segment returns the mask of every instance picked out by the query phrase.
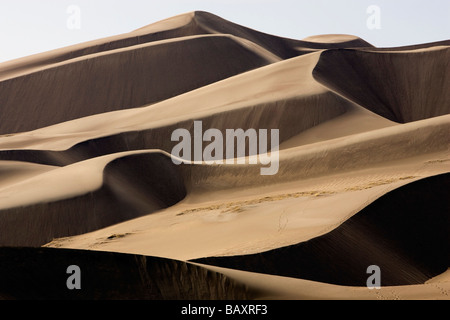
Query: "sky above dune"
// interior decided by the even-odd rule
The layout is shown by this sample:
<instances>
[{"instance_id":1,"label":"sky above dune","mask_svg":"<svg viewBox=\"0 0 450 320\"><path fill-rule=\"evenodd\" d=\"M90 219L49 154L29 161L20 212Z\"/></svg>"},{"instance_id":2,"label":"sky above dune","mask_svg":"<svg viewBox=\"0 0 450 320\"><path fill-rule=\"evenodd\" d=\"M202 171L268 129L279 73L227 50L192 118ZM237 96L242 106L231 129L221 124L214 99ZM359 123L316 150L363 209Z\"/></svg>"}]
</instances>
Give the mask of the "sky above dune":
<instances>
[{"instance_id":1,"label":"sky above dune","mask_svg":"<svg viewBox=\"0 0 450 320\"><path fill-rule=\"evenodd\" d=\"M231 21L260 31L285 37L299 39L320 34L350 34L358 36L378 47L390 47L446 40L450 39L450 1L446 0L280 0L168 0L161 1L141 0L0 0L0 62L6 61L21 57L95 39L125 33L166 18L194 10L208 11Z\"/></svg>"}]
</instances>

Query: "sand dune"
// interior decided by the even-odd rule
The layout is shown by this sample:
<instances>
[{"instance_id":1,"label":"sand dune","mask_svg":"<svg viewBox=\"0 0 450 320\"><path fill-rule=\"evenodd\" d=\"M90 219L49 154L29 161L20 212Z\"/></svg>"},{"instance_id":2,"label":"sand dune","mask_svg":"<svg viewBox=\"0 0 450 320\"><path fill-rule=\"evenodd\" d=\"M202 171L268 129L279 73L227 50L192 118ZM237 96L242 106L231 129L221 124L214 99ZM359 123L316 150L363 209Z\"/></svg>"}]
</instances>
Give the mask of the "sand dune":
<instances>
[{"instance_id":1,"label":"sand dune","mask_svg":"<svg viewBox=\"0 0 450 320\"><path fill-rule=\"evenodd\" d=\"M125 34L115 36L87 42L11 61L4 63L0 75L0 79L4 80L38 70L45 66L85 56L157 41L192 36L212 34L226 34L248 40L255 45L266 49L282 59L286 59L318 49L326 49L336 47L374 47L361 39L350 35L339 36L339 40L332 39L328 41L317 41L316 37L311 37L310 42L307 38L303 40L288 39L263 33L228 21L210 13L201 11L196 11L183 14L154 23Z\"/></svg>"},{"instance_id":2,"label":"sand dune","mask_svg":"<svg viewBox=\"0 0 450 320\"><path fill-rule=\"evenodd\" d=\"M98 229L170 206L183 199L186 193L182 179L169 157L158 153L132 153L94 159L57 169L2 189L3 198L0 210L1 223L0 245L5 246L40 246L56 238L75 235Z\"/></svg>"},{"instance_id":3,"label":"sand dune","mask_svg":"<svg viewBox=\"0 0 450 320\"><path fill-rule=\"evenodd\" d=\"M395 52L391 51L387 52L347 50L329 50L323 53L313 73L317 80L336 92L378 114L393 121L404 123L443 115L448 113L449 92L445 89L450 85L449 70L450 46L432 47L426 50L422 49ZM346 81L340 81L345 75Z\"/></svg>"},{"instance_id":4,"label":"sand dune","mask_svg":"<svg viewBox=\"0 0 450 320\"><path fill-rule=\"evenodd\" d=\"M243 45L231 36L200 36L192 38L180 38L131 47L101 54L91 55L59 63L43 70L15 78L3 81L0 90L3 115L10 121L2 122L1 133L27 131L69 120L104 112L136 107L163 100L234 75L268 64L273 58L264 54L259 54L255 48ZM28 122L17 116L22 114L27 114L32 121ZM179 74L191 74L192 78L186 76L180 77ZM36 89L27 91L27 87ZM52 113L52 118L45 116Z\"/></svg>"},{"instance_id":5,"label":"sand dune","mask_svg":"<svg viewBox=\"0 0 450 320\"><path fill-rule=\"evenodd\" d=\"M0 189L11 184L15 184L19 181L26 180L30 178L41 174L50 171L56 168L52 166L41 165L37 165L33 163L20 162L10 161L0 161Z\"/></svg>"},{"instance_id":6,"label":"sand dune","mask_svg":"<svg viewBox=\"0 0 450 320\"><path fill-rule=\"evenodd\" d=\"M205 269L185 262L155 257L109 253L41 248L0 248L0 273L10 275L0 281L0 298L5 299L48 300L73 300L110 299L114 300L129 299L143 299L170 300L187 299L191 300L206 299L247 299L252 297L252 293L241 283L230 279L222 274ZM68 260L79 266L83 272L83 285L82 290L66 290ZM34 261L34 268L29 268L28 261Z\"/></svg>"},{"instance_id":7,"label":"sand dune","mask_svg":"<svg viewBox=\"0 0 450 320\"><path fill-rule=\"evenodd\" d=\"M252 255L197 259L198 263L269 274L279 275L347 286L365 286L367 278L366 269L375 262L383 271L382 286L419 284L447 270L449 262L449 216L450 202L446 196L450 180L450 175L446 174L417 181L392 191L378 199L334 230L324 235L302 243Z\"/></svg>"},{"instance_id":8,"label":"sand dune","mask_svg":"<svg viewBox=\"0 0 450 320\"><path fill-rule=\"evenodd\" d=\"M448 280L450 232L448 191L450 164L449 41L390 48L376 48L358 36L337 34L318 35L299 40L282 38L245 27L200 10L159 21L129 33L79 44L0 64L0 180L0 299L117 299L448 299L450 289ZM177 143L170 138L175 129L185 129L194 136L194 121L202 121L202 130L217 129L225 136L227 129L279 129L278 172L274 175L260 175L262 164L249 164L250 159L260 159L258 152L245 155L245 164L207 164L183 153L185 163L177 167L169 154ZM54 285L63 278L68 260L89 271L89 287L79 292L68 292ZM382 273L382 288L374 291L366 289L367 266L378 265ZM33 260L33 282L20 276ZM224 150L231 145L224 140L222 146Z\"/></svg>"},{"instance_id":9,"label":"sand dune","mask_svg":"<svg viewBox=\"0 0 450 320\"><path fill-rule=\"evenodd\" d=\"M324 49L337 46L333 41L330 45L286 39L261 33L226 21L213 15L202 12L194 12L120 36L87 43L6 63L0 72L1 85L0 92L3 113L10 121L1 123L0 133L22 132L90 115L111 111L138 107L163 100L237 74L301 54L294 48L300 46L307 48ZM16 116L25 113L34 120L30 124ZM352 40L341 45L349 45L356 40ZM51 119L42 115L52 113ZM162 31L161 27L171 28ZM25 90L31 87L35 90Z\"/></svg>"}]
</instances>

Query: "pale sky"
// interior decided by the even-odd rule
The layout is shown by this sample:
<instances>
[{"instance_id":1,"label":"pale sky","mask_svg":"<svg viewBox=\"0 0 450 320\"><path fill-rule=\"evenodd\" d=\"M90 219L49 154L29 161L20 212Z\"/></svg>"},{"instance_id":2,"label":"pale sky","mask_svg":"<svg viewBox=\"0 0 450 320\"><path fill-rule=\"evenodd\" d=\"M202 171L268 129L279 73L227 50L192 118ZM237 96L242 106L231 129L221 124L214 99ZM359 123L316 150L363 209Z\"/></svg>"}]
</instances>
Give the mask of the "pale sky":
<instances>
[{"instance_id":1,"label":"pale sky","mask_svg":"<svg viewBox=\"0 0 450 320\"><path fill-rule=\"evenodd\" d=\"M320 34L354 34L379 47L389 47L431 42L450 39L450 0L281 0L165 0L161 1L147 0L0 0L0 62L91 40L128 32L163 19L179 14L196 10L207 11L239 24L264 32L280 36L298 39ZM74 12L67 12L71 4L79 8L78 24L71 24L72 28L68 28L68 20L73 18ZM374 20L375 11L367 11L371 5L379 9L379 20Z\"/></svg>"}]
</instances>

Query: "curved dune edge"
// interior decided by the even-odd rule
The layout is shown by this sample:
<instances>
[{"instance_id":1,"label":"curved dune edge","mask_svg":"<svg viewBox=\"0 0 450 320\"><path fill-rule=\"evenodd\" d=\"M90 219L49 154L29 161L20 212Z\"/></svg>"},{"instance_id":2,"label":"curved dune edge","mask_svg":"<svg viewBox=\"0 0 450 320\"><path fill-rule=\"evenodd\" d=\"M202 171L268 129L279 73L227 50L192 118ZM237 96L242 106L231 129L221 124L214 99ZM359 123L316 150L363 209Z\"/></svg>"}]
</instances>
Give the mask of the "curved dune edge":
<instances>
[{"instance_id":1,"label":"curved dune edge","mask_svg":"<svg viewBox=\"0 0 450 320\"><path fill-rule=\"evenodd\" d=\"M320 54L312 54L277 63L241 74L155 104L141 108L129 110L123 110L86 117L23 133L0 137L0 148L5 150L22 149L30 149L61 151L66 150L84 141L96 139L116 134L155 128L167 127L185 121L192 120L194 113L197 119L212 117L219 117L224 113L237 112L241 109L257 109L280 108L289 103L291 109L301 102L307 106L308 101L327 103L331 103L344 105L340 98L328 93L325 89L312 78L312 71ZM279 89L274 91L274 85ZM233 95L228 94L232 91Z\"/></svg>"},{"instance_id":2,"label":"curved dune edge","mask_svg":"<svg viewBox=\"0 0 450 320\"><path fill-rule=\"evenodd\" d=\"M340 300L344 299L359 300L403 300L446 299L445 292L450 289L450 281L439 281L432 284L386 287L376 290L370 290L364 287L350 287L333 285L311 281L242 271L149 256L78 250L35 248L0 248L0 256L3 262L0 266L0 299L13 300L108 300L115 299L126 300L131 299L162 300L206 300L299 299L303 300L314 299ZM82 273L82 290L67 290L66 283L68 276L66 272L69 262L79 266Z\"/></svg>"},{"instance_id":3,"label":"curved dune edge","mask_svg":"<svg viewBox=\"0 0 450 320\"><path fill-rule=\"evenodd\" d=\"M246 286L219 273L181 261L154 257L126 254L45 248L0 248L0 300L145 300L240 300L251 299L253 294ZM66 271L71 264L80 267L82 290L68 290L66 283L69 276Z\"/></svg>"},{"instance_id":4,"label":"curved dune edge","mask_svg":"<svg viewBox=\"0 0 450 320\"><path fill-rule=\"evenodd\" d=\"M373 45L358 37L353 35L341 34L327 34L323 35L318 35L312 36L302 39L302 41L313 43L317 45L323 45L329 47L326 49L339 48L373 48Z\"/></svg>"},{"instance_id":5,"label":"curved dune edge","mask_svg":"<svg viewBox=\"0 0 450 320\"><path fill-rule=\"evenodd\" d=\"M295 61L285 61L281 66L280 70L302 63L306 63L309 67L297 69L310 80L297 83L300 87L307 85L308 90L313 89L314 94L305 97L303 93L297 93L297 97L289 97L295 94L292 88L284 92L288 97L260 99L249 102L245 106L238 98L236 102L223 100L223 112L217 105L214 111L206 109L201 105L183 110L178 107L202 98L212 99L212 93L216 94L223 87L223 92L243 85L242 80L248 84L262 79L272 71L278 69L278 64L263 71L259 69L241 76L233 77L227 81L220 82L215 85L209 86L150 107L134 110L127 110L89 117L41 129L31 132L2 138L0 142L1 152L1 158L5 160L15 160L35 162L58 165L66 165L74 161L80 161L91 155L80 155L66 148L76 149L78 145L93 143L100 139L106 139L110 136L114 139L114 135L129 135L134 138L137 131L144 129L162 130L161 134L170 135L170 131L165 133L174 122L178 124L183 121L183 113L185 122L189 122L187 109L191 112L196 112L198 119L214 119L233 112L233 108L238 114L244 107L248 113L257 108L262 108L263 112L270 113L273 108L286 107L285 113L287 119L309 119L316 125L336 117L357 107L351 102L341 101L331 93L315 82L313 75L317 78L317 69L321 64L323 52L316 66L317 58L307 57L300 57ZM324 104L335 104L333 108L326 107L326 111L317 110L317 114L329 114L318 122L313 112L301 113L292 109L301 103L308 105L316 103L320 106ZM430 113L425 117L430 117L447 113L445 103L437 103L424 109ZM144 149L163 149L169 152L171 146L163 146L157 141L151 141L152 145L144 144L134 147L135 150ZM163 109L171 112L178 115L176 119L169 120L165 118L165 123L158 122L159 114ZM287 139L308 129L308 124L305 128L298 128L293 133L291 129L282 138ZM377 121L380 125L374 129L386 126L393 126L396 122L391 122L380 117ZM59 150L66 149L68 155L31 149ZM391 112L377 106L372 108L372 112L382 114ZM271 124L252 120L252 127L267 126ZM283 122L272 124L278 127L290 128L296 127ZM243 120L238 117L233 120L235 126L246 127L238 123ZM248 101L251 96L239 97ZM365 107L364 102L354 100ZM308 78L309 69L314 70ZM366 111L367 115L371 115L371 111ZM126 151L117 149L113 152ZM261 90L254 95L265 92ZM235 107L230 109L230 103ZM149 121L144 122L145 119L153 119ZM94 156L102 155L97 152ZM57 140L54 135L59 135ZM416 117L421 115L410 115ZM25 148L29 150L19 150Z\"/></svg>"},{"instance_id":6,"label":"curved dune edge","mask_svg":"<svg viewBox=\"0 0 450 320\"><path fill-rule=\"evenodd\" d=\"M450 41L393 48L376 48L360 38L349 35L320 35L301 40L282 38L241 26L205 12L189 12L127 33L0 64L0 102L3 114L0 130L0 170L0 299L38 297L53 299L65 286L67 261L74 259L94 273L87 276L96 284L80 295L61 294L58 298L79 299L262 299L448 299L449 293L450 224L448 211L450 124L448 64ZM213 165L191 161L179 166L173 164L170 153L176 142L170 140L173 130L185 128L193 135L193 122L201 119L204 129L280 129L280 149L276 175L263 177L260 170L268 165L233 164ZM381 266L382 290L365 289L368 265ZM21 280L19 273L30 266L28 255L37 261L36 270Z\"/></svg>"},{"instance_id":7,"label":"curved dune edge","mask_svg":"<svg viewBox=\"0 0 450 320\"><path fill-rule=\"evenodd\" d=\"M249 70L255 69L273 62L275 58L255 46L251 46L231 36L223 35L207 35L192 37L171 39L97 54L71 60L34 73L2 81L0 91L3 100L2 112L9 121L0 123L0 133L5 134L28 131L74 119L110 111L135 108L161 101ZM29 121L17 118L17 114L28 114Z\"/></svg>"},{"instance_id":8,"label":"curved dune edge","mask_svg":"<svg viewBox=\"0 0 450 320\"><path fill-rule=\"evenodd\" d=\"M179 194L179 188L186 188L186 192L195 193L208 191L232 190L236 188L264 186L297 181L348 171L367 168L391 161L423 156L443 158L448 157L445 144L448 127L444 117L425 120L398 127L386 128L379 132L366 133L364 139L358 138L353 141L349 138L334 142L333 146L316 144L303 148L288 149L280 153L279 172L274 176L263 176L259 174L260 166L248 165L212 165L188 164L177 167L171 162L169 154L160 153L166 163L162 168L178 171L178 178L170 180L162 175L161 183L167 183L174 188L174 194ZM34 241L28 232L29 239L21 238L7 240L9 232L4 234L4 244L15 245L22 244L41 245L55 238L79 234L81 229L86 232L157 210L163 207L151 205L144 199L139 200L140 190L153 189L152 185L141 185L135 194L135 187L140 185L142 178L138 173L132 171L128 178L125 173L117 173L116 176L123 176L122 180L109 180L107 191L101 188L103 166L119 157L130 157L133 153L142 158L147 153L156 155L155 151L137 151L139 152L121 153L93 159L55 170L2 190L2 196L9 196L9 210L2 211L6 219L2 222L6 226L23 220L22 229L30 228L30 221L39 220L42 214L51 215L53 211L63 210L75 219L77 209L83 211L89 216L89 212L102 212L104 206L110 214L104 221L91 221L78 228L76 222L72 227L75 231L42 235L35 234L39 240ZM132 203L125 205L127 215L119 213L121 207L116 200L109 202L110 197L127 199ZM380 150L387 147L386 152L374 154L372 150ZM147 163L146 167L159 171L158 167ZM32 219L26 219L17 213L24 212ZM55 217L49 219L57 224L61 223ZM40 192L36 192L35 185L41 185ZM406 144L412 137L416 143ZM125 185L129 187L128 191L123 190ZM166 193L171 194L172 190L168 188ZM70 185L65 181L73 181ZM115 186L123 186L118 190ZM64 205L71 209L63 209ZM142 172L147 170L144 165ZM425 128L422 123L428 124ZM359 156L353 157L356 152ZM32 211L38 212L35 216ZM134 180L131 184L127 182Z\"/></svg>"},{"instance_id":9,"label":"curved dune edge","mask_svg":"<svg viewBox=\"0 0 450 320\"><path fill-rule=\"evenodd\" d=\"M202 14L198 12L190 12L167 19L152 24L134 31L119 35L86 42L18 59L3 63L0 73L0 79L5 80L35 72L44 67L75 59L82 59L89 55L106 54L111 51L147 44L154 42L185 37L208 35L227 34L237 36L229 32L207 32L198 22L197 16ZM231 22L219 18L221 23L232 24ZM253 32L259 34L258 30ZM279 37L272 36L274 39Z\"/></svg>"},{"instance_id":10,"label":"curved dune edge","mask_svg":"<svg viewBox=\"0 0 450 320\"><path fill-rule=\"evenodd\" d=\"M351 49L328 50L321 53L321 57L313 72L314 78L328 88L354 102L392 121L405 123L448 114L448 102L450 98L447 88L450 84L450 78L447 71L450 52L450 46L441 46L419 50L403 51L349 50ZM347 81L341 81L344 77Z\"/></svg>"},{"instance_id":11,"label":"curved dune edge","mask_svg":"<svg viewBox=\"0 0 450 320\"><path fill-rule=\"evenodd\" d=\"M32 72L40 67L85 56L152 42L182 37L210 34L229 34L255 43L269 50L274 50L273 52L284 60L305 53L297 48L322 49L336 47L335 41L318 44L312 41L289 39L268 34L239 25L210 13L201 11L193 11L156 22L133 31L119 35L86 42L14 60L3 63L0 73L0 79L4 80L21 74ZM360 38L358 47L374 47ZM345 47L346 41L340 45Z\"/></svg>"},{"instance_id":12,"label":"curved dune edge","mask_svg":"<svg viewBox=\"0 0 450 320\"><path fill-rule=\"evenodd\" d=\"M296 47L310 48L314 51L337 47L335 43L323 44L282 38L266 34L241 26L204 12L194 12L179 17L172 27L167 21L160 23L160 27L152 28L144 28L124 35L93 41L6 63L0 65L2 108L3 116L12 120L0 123L0 133L5 134L29 131L42 127L94 114L117 110L134 108L164 100L240 73L261 67L284 59L288 59L302 54ZM17 119L16 114L26 113L33 114L33 121L29 122ZM51 118L41 116L42 113L53 113ZM351 45L352 41L340 45ZM96 86L95 83L102 83L102 86ZM162 32L160 28L169 28Z\"/></svg>"},{"instance_id":13,"label":"curved dune edge","mask_svg":"<svg viewBox=\"0 0 450 320\"><path fill-rule=\"evenodd\" d=\"M260 166L244 165L184 165L177 167L171 161L169 154L161 155L168 164L163 166L179 172L178 182L169 182L176 189L181 186L191 192L198 190L224 190L240 187L261 186L292 181L339 172L372 166L379 163L439 152L446 152L446 144L441 143L446 140L449 125L441 119L435 118L422 121L428 123L435 123L434 129L430 124L424 129L418 122L403 126L400 131L398 127L384 129L384 136L378 132L366 133L366 139L359 138L353 141L345 139L330 146L313 146L308 148L289 149L280 153L279 172L273 176L263 176L259 174ZM1 190L2 196L10 199L3 203L3 211L4 215L11 217L11 210L16 213L12 215L17 220L17 211L29 210L29 206L33 204L37 211L50 210L45 206L63 206L66 200L74 204L67 204L70 208L74 205L78 206L82 203L89 203L98 197L102 199L101 195L94 195L93 192L99 190L103 180L101 173L105 164L127 154L120 153L89 160L55 170ZM371 150L384 148L388 139L389 145L398 144L396 148L387 147L387 152L380 154L381 159ZM413 145L404 144L404 141L409 141L413 136L415 141ZM35 185L41 185L40 193L35 191ZM128 178L122 172L123 180L132 179L133 174ZM135 198L130 192L126 197ZM360 156L356 158L352 155L356 152ZM148 168L159 169L148 164ZM155 208L147 207L151 213ZM70 184L64 183L64 181L74 181ZM86 198L79 203L79 197ZM170 181L163 177L161 181ZM145 154L144 150L136 153ZM34 219L40 219L38 214ZM135 181L139 183L141 177Z\"/></svg>"},{"instance_id":14,"label":"curved dune edge","mask_svg":"<svg viewBox=\"0 0 450 320\"><path fill-rule=\"evenodd\" d=\"M230 190L237 187L264 186L292 181L359 168L367 168L379 163L446 151L446 135L448 131L447 116L413 123L399 127L388 128L363 134L364 139L358 138L353 140L345 138L335 142L333 146L316 144L301 148L288 149L280 152L279 172L274 176L263 176L259 174L260 166L244 165L216 165L212 166L195 164L177 167L171 162L169 153L164 155L168 166L163 166L180 172L178 182L168 182L176 189L182 187L191 193L203 190ZM39 240L32 240L31 233L26 233L30 238L13 237L7 241L8 233L4 233L3 244L16 245L41 245L55 238L79 234L82 229L86 232L157 210L160 206L155 207L138 200L131 190L122 197L137 202L125 207L131 209L131 213L124 215L116 211L121 207L115 202L107 201L111 196L120 197L122 191L110 188L106 191L101 188L103 167L112 160L128 154L120 153L89 160L55 170L1 190L3 197L9 197L9 206L3 201L3 209L12 208L3 212L7 220L2 222L6 227L23 219L17 212L26 212L31 218L19 228L27 230L33 225L30 221L39 220L42 214L53 215L67 205L71 210L64 209L67 215L75 217L77 209L85 212L89 217L89 212L101 212L103 206L109 209L113 202L117 204L109 211L110 215L103 221L94 220L78 227L76 222L71 228L76 231L57 232L48 234L48 226L43 229L47 230L40 235L35 234ZM396 148L390 148L378 157L373 151L397 144ZM132 173L129 178L123 177L123 181L132 180L136 173ZM409 141L413 136L415 143L411 145L403 142ZM35 185L41 185L39 192L35 191ZM133 183L139 185L140 177ZM55 216L51 220L59 224ZM351 155L355 153L360 155L356 158ZM35 215L31 214L32 210L39 213ZM150 151L136 151L143 154ZM70 185L64 181L73 181ZM93 204L100 200L102 204ZM12 232L15 228L6 228ZM168 181L164 176L161 181ZM109 185L114 185L112 180Z\"/></svg>"},{"instance_id":15,"label":"curved dune edge","mask_svg":"<svg viewBox=\"0 0 450 320\"><path fill-rule=\"evenodd\" d=\"M185 197L186 193L184 183L179 171L168 156L158 152L147 152L123 154L90 160L43 174L2 190L2 196L9 200L2 203L3 207L0 213L0 246L26 246L31 247L40 246L56 238L76 235L99 229L171 206ZM40 190L35 190L38 184Z\"/></svg>"},{"instance_id":16,"label":"curved dune edge","mask_svg":"<svg viewBox=\"0 0 450 320\"><path fill-rule=\"evenodd\" d=\"M229 256L256 253L287 246L306 241L327 233L334 229L384 194L411 182L427 177L448 172L448 166L443 154L437 153L405 160L388 162L369 168L347 171L289 182L270 184L266 186L258 184L250 188L246 185L229 188L221 184L223 178L217 178L215 186L196 187L187 187L188 192L185 199L172 207L147 215L82 235L54 240L44 246L132 253L188 260L209 256ZM186 166L184 171L189 178L191 166ZM243 177L242 184L249 179ZM187 186L192 183L188 179Z\"/></svg>"},{"instance_id":17,"label":"curved dune edge","mask_svg":"<svg viewBox=\"0 0 450 320\"><path fill-rule=\"evenodd\" d=\"M6 187L16 183L19 181L24 181L49 171L56 169L57 167L26 162L12 161L0 161L0 190Z\"/></svg>"},{"instance_id":18,"label":"curved dune edge","mask_svg":"<svg viewBox=\"0 0 450 320\"><path fill-rule=\"evenodd\" d=\"M351 299L355 300L362 299L380 299L387 300L410 299L447 299L446 290L448 291L450 283L446 282L445 277L442 281L437 278L432 283L428 280L425 284L415 285L397 285L391 286L383 284L381 290L370 290L365 287L365 283L358 286L353 286L335 285L327 283L301 279L286 277L275 276L267 274L243 271L239 268L232 269L226 268L222 268L209 265L199 264L202 267L223 274L237 282L246 286L252 294L248 299ZM127 234L121 239L119 234L116 242L128 238ZM367 279L367 274L363 271L364 275ZM382 277L386 276L383 270ZM397 230L394 225L393 230ZM333 267L333 271L337 270Z\"/></svg>"},{"instance_id":19,"label":"curved dune edge","mask_svg":"<svg viewBox=\"0 0 450 320\"><path fill-rule=\"evenodd\" d=\"M365 286L367 279L366 268L371 265L378 265L382 272L381 286L391 286L421 284L447 270L450 265L449 255L450 251L449 233L450 225L448 214L450 203L445 195L450 185L450 174L444 174L419 180L394 190L379 198L335 229L324 235L299 244L256 254L227 257L210 257L193 260L198 263L254 272L271 274L348 286Z\"/></svg>"},{"instance_id":20,"label":"curved dune edge","mask_svg":"<svg viewBox=\"0 0 450 320\"><path fill-rule=\"evenodd\" d=\"M217 267L209 265L193 263L206 269L221 273L234 280L246 285L251 291L255 292L255 299L268 300L449 300L448 296L450 291L450 282L447 277L450 269L435 278L438 280L430 280L423 284L415 285L391 286L383 286L378 289L370 289L366 287L344 286L330 284L301 279L278 276L232 269Z\"/></svg>"},{"instance_id":21,"label":"curved dune edge","mask_svg":"<svg viewBox=\"0 0 450 320\"><path fill-rule=\"evenodd\" d=\"M42 67L77 58L81 58L85 56L129 47L164 40L190 36L226 34L254 42L269 50L275 50L284 59L292 57L301 53L294 49L295 45L301 44L308 48L308 42L282 38L274 35L270 35L238 25L207 12L193 11L159 21L125 34L104 38L62 48L3 63L0 73L0 79L3 80L18 76L38 70Z\"/></svg>"}]
</instances>

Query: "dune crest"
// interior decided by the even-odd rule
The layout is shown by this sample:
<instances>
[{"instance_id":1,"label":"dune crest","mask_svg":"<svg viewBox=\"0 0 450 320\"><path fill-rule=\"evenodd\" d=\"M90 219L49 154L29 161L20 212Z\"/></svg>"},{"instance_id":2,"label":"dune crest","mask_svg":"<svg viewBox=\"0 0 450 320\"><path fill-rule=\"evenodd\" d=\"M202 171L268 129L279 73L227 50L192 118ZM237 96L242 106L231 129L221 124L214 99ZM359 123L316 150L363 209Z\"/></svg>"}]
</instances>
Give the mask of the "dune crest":
<instances>
[{"instance_id":1,"label":"dune crest","mask_svg":"<svg viewBox=\"0 0 450 320\"><path fill-rule=\"evenodd\" d=\"M193 11L160 21L121 35L83 43L0 64L0 299L58 298L81 299L449 299L450 204L447 195L450 167L449 40L394 48L377 48L357 36L338 34L316 35L300 40L284 38L254 30L203 11ZM82 292L70 294L58 287L61 269L68 259L80 261L81 267L92 270L92 284ZM278 140L276 155L277 174L263 176L254 159L264 159L264 143L252 147L251 132L278 132L266 145ZM174 162L172 152L179 142L172 136L178 129L187 134L197 155L214 145L215 164L180 153ZM382 288L375 291L366 288L369 266L378 266L382 274ZM241 128L243 137L213 141L204 132L214 133L215 140ZM25 279L20 274L31 265L24 257L33 257L33 272ZM246 152L219 153L239 145Z\"/></svg>"}]
</instances>

